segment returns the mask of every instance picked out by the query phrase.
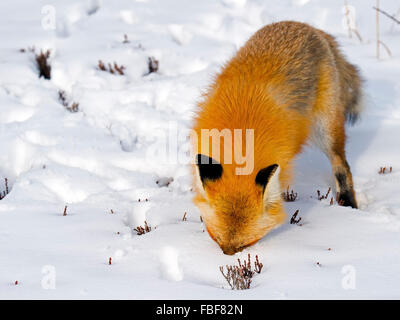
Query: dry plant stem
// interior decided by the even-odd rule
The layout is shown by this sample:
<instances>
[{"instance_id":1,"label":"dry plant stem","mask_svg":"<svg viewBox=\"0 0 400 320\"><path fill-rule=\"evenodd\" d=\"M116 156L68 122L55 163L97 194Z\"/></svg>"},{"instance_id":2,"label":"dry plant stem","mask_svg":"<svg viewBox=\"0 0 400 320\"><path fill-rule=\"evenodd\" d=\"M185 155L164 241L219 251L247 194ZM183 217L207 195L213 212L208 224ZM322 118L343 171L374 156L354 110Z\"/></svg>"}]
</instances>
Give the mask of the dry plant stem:
<instances>
[{"instance_id":1,"label":"dry plant stem","mask_svg":"<svg viewBox=\"0 0 400 320\"><path fill-rule=\"evenodd\" d=\"M149 57L148 60L148 70L149 68L148 74L155 72L157 72L159 67L159 61L157 60L153 57Z\"/></svg>"},{"instance_id":2,"label":"dry plant stem","mask_svg":"<svg viewBox=\"0 0 400 320\"><path fill-rule=\"evenodd\" d=\"M98 62L98 68L103 71L106 71L106 69L104 64L100 59Z\"/></svg>"},{"instance_id":3,"label":"dry plant stem","mask_svg":"<svg viewBox=\"0 0 400 320\"><path fill-rule=\"evenodd\" d=\"M376 0L376 7L372 7L376 10L376 36L377 54L377 59L381 58L380 57L380 45L382 45L383 46L390 57L393 55L387 45L380 40L379 25L379 14L380 12L383 13L383 11L379 9L379 0Z\"/></svg>"},{"instance_id":4,"label":"dry plant stem","mask_svg":"<svg viewBox=\"0 0 400 320\"><path fill-rule=\"evenodd\" d=\"M390 50L386 44L381 41L379 41L379 45L380 43L385 49L387 53L391 58L392 54Z\"/></svg>"},{"instance_id":5,"label":"dry plant stem","mask_svg":"<svg viewBox=\"0 0 400 320\"><path fill-rule=\"evenodd\" d=\"M67 216L67 207L66 205L63 212L63 216Z\"/></svg>"},{"instance_id":6,"label":"dry plant stem","mask_svg":"<svg viewBox=\"0 0 400 320\"><path fill-rule=\"evenodd\" d=\"M259 262L258 255L256 255L255 260L256 258L255 265L255 272L260 273L261 273L261 269L262 271L263 264Z\"/></svg>"},{"instance_id":7,"label":"dry plant stem","mask_svg":"<svg viewBox=\"0 0 400 320\"><path fill-rule=\"evenodd\" d=\"M376 7L373 7L373 9L374 9L378 12L379 12L389 18L393 20L395 23L400 24L400 20L396 19L396 15L391 15L383 10ZM400 12L400 8L399 11L397 12Z\"/></svg>"},{"instance_id":8,"label":"dry plant stem","mask_svg":"<svg viewBox=\"0 0 400 320\"><path fill-rule=\"evenodd\" d=\"M400 17L400 7L397 12L393 16L397 21L398 17ZM393 32L394 30L394 26L395 28L396 24L394 21L391 27L390 32Z\"/></svg>"},{"instance_id":9,"label":"dry plant stem","mask_svg":"<svg viewBox=\"0 0 400 320\"><path fill-rule=\"evenodd\" d=\"M59 96L59 100L63 106L68 106L68 104L66 100L66 96L65 91L61 90L58 92Z\"/></svg>"},{"instance_id":10,"label":"dry plant stem","mask_svg":"<svg viewBox=\"0 0 400 320\"><path fill-rule=\"evenodd\" d=\"M114 64L108 63L108 69L102 61L103 60L99 60L98 63L98 68L99 70L108 72L112 74L119 73L117 74L124 75L125 66L122 65L118 66L118 64L116 62L112 63Z\"/></svg>"},{"instance_id":11,"label":"dry plant stem","mask_svg":"<svg viewBox=\"0 0 400 320\"><path fill-rule=\"evenodd\" d=\"M238 266L226 265L226 273L223 266L219 267L220 271L232 290L240 290L249 289L252 281L251 279L256 272L259 273L262 271L263 264L259 262L257 254L256 256L256 260L254 263L254 269L252 271L250 253L246 262L244 259L243 264L239 258L238 261Z\"/></svg>"},{"instance_id":12,"label":"dry plant stem","mask_svg":"<svg viewBox=\"0 0 400 320\"><path fill-rule=\"evenodd\" d=\"M66 96L66 95L65 91L61 90L57 93L59 94L59 100L64 107L69 111L73 113L78 112L79 110L79 103L73 102L71 106L69 106Z\"/></svg>"},{"instance_id":13,"label":"dry plant stem","mask_svg":"<svg viewBox=\"0 0 400 320\"><path fill-rule=\"evenodd\" d=\"M377 9L376 14L376 49L377 59L381 58L380 57L379 54L379 45L380 41L379 36L379 12ZM376 8L379 9L379 0L376 0Z\"/></svg>"},{"instance_id":14,"label":"dry plant stem","mask_svg":"<svg viewBox=\"0 0 400 320\"><path fill-rule=\"evenodd\" d=\"M39 71L39 78L43 76L46 79L50 79L51 77L51 67L48 62L48 58L50 57L50 50L45 51L47 52L42 52L41 50L40 54L36 54L35 58Z\"/></svg>"},{"instance_id":15,"label":"dry plant stem","mask_svg":"<svg viewBox=\"0 0 400 320\"><path fill-rule=\"evenodd\" d=\"M230 266L226 265L227 274L225 275L224 270L223 272L223 267L220 267L220 270L230 286L232 290L242 290L249 289L251 284L251 279L247 277L245 277L242 270L237 266Z\"/></svg>"},{"instance_id":16,"label":"dry plant stem","mask_svg":"<svg viewBox=\"0 0 400 320\"><path fill-rule=\"evenodd\" d=\"M290 224L298 224L300 222L302 218L300 217L297 219L296 219L299 212L299 210L298 211L297 209L293 215L290 220Z\"/></svg>"},{"instance_id":17,"label":"dry plant stem","mask_svg":"<svg viewBox=\"0 0 400 320\"><path fill-rule=\"evenodd\" d=\"M147 221L144 221L144 227L140 226L137 227L133 230L137 232L137 235L142 235L151 231L151 227L149 225L148 227Z\"/></svg>"},{"instance_id":18,"label":"dry plant stem","mask_svg":"<svg viewBox=\"0 0 400 320\"><path fill-rule=\"evenodd\" d=\"M119 66L115 63L117 62L114 62L114 67L117 72L121 75L124 75L124 72L123 71L125 68L123 65Z\"/></svg>"},{"instance_id":19,"label":"dry plant stem","mask_svg":"<svg viewBox=\"0 0 400 320\"><path fill-rule=\"evenodd\" d=\"M187 221L187 216L186 218L187 212L185 212L183 216L182 221Z\"/></svg>"},{"instance_id":20,"label":"dry plant stem","mask_svg":"<svg viewBox=\"0 0 400 320\"><path fill-rule=\"evenodd\" d=\"M391 167L393 166L390 166L388 172L386 167L380 167L380 169L378 173L381 174L392 173L393 168Z\"/></svg>"},{"instance_id":21,"label":"dry plant stem","mask_svg":"<svg viewBox=\"0 0 400 320\"><path fill-rule=\"evenodd\" d=\"M228 266L226 266L227 270L227 274L225 274L223 266L221 266L219 267L221 274L222 272L223 277L224 277L230 286L233 291L235 288L231 282L231 279L230 270Z\"/></svg>"},{"instance_id":22,"label":"dry plant stem","mask_svg":"<svg viewBox=\"0 0 400 320\"><path fill-rule=\"evenodd\" d=\"M79 111L79 103L74 102L70 107L66 107L67 110L73 113L74 113Z\"/></svg>"},{"instance_id":23,"label":"dry plant stem","mask_svg":"<svg viewBox=\"0 0 400 320\"><path fill-rule=\"evenodd\" d=\"M327 199L331 190L331 189L329 186L327 193L325 195L321 195L320 190L317 190L318 201L319 199L320 201L324 199Z\"/></svg>"},{"instance_id":24,"label":"dry plant stem","mask_svg":"<svg viewBox=\"0 0 400 320\"><path fill-rule=\"evenodd\" d=\"M350 19L349 15L350 11L349 11L347 2L348 1L344 0L345 10L346 20L348 31L349 38L352 38L352 35L350 23Z\"/></svg>"},{"instance_id":25,"label":"dry plant stem","mask_svg":"<svg viewBox=\"0 0 400 320\"><path fill-rule=\"evenodd\" d=\"M288 185L286 192L287 193L283 193L283 197L286 202L294 202L297 198L298 194L293 191L292 189L290 193L289 192L289 187Z\"/></svg>"},{"instance_id":26,"label":"dry plant stem","mask_svg":"<svg viewBox=\"0 0 400 320\"><path fill-rule=\"evenodd\" d=\"M350 24L350 13L348 5L346 0L344 1L345 9L346 21L349 37L350 38L352 38L352 33L354 33L356 35L360 42L362 42L362 38L360 34L356 28L352 28Z\"/></svg>"},{"instance_id":27,"label":"dry plant stem","mask_svg":"<svg viewBox=\"0 0 400 320\"><path fill-rule=\"evenodd\" d=\"M360 42L361 44L363 42L362 38L360 34L357 30L358 29L351 29L352 33L353 31L355 35L356 35Z\"/></svg>"}]
</instances>

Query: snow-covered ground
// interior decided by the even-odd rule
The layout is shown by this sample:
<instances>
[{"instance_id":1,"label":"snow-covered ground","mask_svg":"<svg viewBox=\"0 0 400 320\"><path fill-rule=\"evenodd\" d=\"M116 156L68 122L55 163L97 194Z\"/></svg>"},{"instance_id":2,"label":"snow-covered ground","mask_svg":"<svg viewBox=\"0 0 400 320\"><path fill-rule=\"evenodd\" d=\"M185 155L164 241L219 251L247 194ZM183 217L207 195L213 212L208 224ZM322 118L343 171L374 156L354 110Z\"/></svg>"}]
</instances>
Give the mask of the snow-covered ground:
<instances>
[{"instance_id":1,"label":"snow-covered ground","mask_svg":"<svg viewBox=\"0 0 400 320\"><path fill-rule=\"evenodd\" d=\"M41 1L0 1L0 192L5 191L4 178L8 178L9 193L0 203L0 298L21 299L102 298L153 299L192 299L400 298L400 27L384 16L380 17L381 40L391 49L391 58L382 47L380 62L375 57L375 13L373 0L348 0L362 43L355 36L348 38L342 0L300 0L269 1L255 0L195 0ZM310 147L296 162L296 178L292 187L298 194L298 200L285 204L289 217L298 209L304 225L298 226L287 223L235 257L225 255L203 230L198 210L192 203L189 166L173 159L174 152L163 155L161 137L172 137L167 144L172 151L177 144L179 156L183 156L188 144L183 142L199 95L223 63L260 27L271 22L289 19L307 22L335 35L349 59L360 67L365 81L365 112L361 122L348 130L348 159L352 168L360 210L329 205L329 200L318 201L316 192L334 186L329 164L322 154ZM264 265L263 273L255 276L250 290L231 291L219 271L219 265L235 264L237 258L245 258L248 253L257 254ZM28 48L34 46L36 51L51 49L52 80L39 79L33 54ZM98 60L125 66L125 75L111 74L98 69ZM58 93L65 90L68 103L79 102L79 112L71 113L59 102ZM382 0L381 8L393 14L400 6L397 0ZM159 60L159 72L146 75L149 56ZM133 229L145 221L153 228L151 232L139 237ZM382 166L393 167L392 173L379 176L378 171ZM173 143L174 132L178 132L180 142ZM186 211L188 221L181 221ZM68 215L62 216L66 205Z\"/></svg>"}]
</instances>

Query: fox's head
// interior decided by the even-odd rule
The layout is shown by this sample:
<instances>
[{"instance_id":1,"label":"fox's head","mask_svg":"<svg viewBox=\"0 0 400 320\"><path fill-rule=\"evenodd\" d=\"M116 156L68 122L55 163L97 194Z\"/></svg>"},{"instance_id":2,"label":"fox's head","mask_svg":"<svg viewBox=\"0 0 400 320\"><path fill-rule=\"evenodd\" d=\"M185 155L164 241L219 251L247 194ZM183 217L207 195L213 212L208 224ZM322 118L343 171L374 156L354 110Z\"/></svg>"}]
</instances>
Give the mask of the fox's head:
<instances>
[{"instance_id":1,"label":"fox's head","mask_svg":"<svg viewBox=\"0 0 400 320\"><path fill-rule=\"evenodd\" d=\"M276 219L272 216L281 210L281 195L279 179L280 168L278 164L271 164L248 175L236 175L231 165L223 165L208 156L198 154L196 166L197 192L196 203L199 208L209 234L219 245L225 254L231 255L255 243L276 225Z\"/></svg>"}]
</instances>

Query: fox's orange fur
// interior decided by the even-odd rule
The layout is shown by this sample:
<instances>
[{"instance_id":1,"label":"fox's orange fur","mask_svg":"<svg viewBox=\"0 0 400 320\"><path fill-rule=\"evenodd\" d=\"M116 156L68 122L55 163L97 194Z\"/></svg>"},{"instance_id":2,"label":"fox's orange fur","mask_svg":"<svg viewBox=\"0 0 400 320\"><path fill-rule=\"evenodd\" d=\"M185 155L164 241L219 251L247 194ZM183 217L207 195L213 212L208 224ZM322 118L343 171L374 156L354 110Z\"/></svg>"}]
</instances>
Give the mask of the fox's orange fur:
<instances>
[{"instance_id":1,"label":"fox's orange fur","mask_svg":"<svg viewBox=\"0 0 400 320\"><path fill-rule=\"evenodd\" d=\"M195 202L198 206L210 234L226 254L232 254L257 241L269 231L284 221L285 216L280 192L290 184L292 161L309 139L318 145L331 161L337 184L336 189L345 205L356 206L350 169L345 158L345 119L352 121L357 117L360 94L360 79L356 68L347 62L338 49L333 37L306 24L295 22L280 22L266 26L255 33L225 66L204 95L194 122L194 131L201 137L201 129L243 129L254 129L254 150L246 150L244 133L242 142L243 152L254 153L254 170L248 175L237 175L235 169L241 166L236 163L224 164L223 143L221 138L220 156L211 155L211 146L208 152L201 152L201 140L193 146L195 153L211 157L222 165L222 175L217 178L200 177L198 167L194 166L194 177L196 189ZM264 188L255 181L260 170L274 164L278 165L276 171L272 170Z\"/></svg>"}]
</instances>

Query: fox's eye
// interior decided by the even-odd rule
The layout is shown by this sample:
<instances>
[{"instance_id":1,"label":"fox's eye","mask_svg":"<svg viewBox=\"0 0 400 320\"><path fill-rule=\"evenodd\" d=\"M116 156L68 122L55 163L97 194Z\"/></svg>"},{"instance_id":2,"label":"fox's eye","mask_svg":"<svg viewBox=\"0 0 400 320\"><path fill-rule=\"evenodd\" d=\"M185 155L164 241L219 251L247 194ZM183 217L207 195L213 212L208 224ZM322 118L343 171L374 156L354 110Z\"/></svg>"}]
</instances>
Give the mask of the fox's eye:
<instances>
[{"instance_id":1,"label":"fox's eye","mask_svg":"<svg viewBox=\"0 0 400 320\"><path fill-rule=\"evenodd\" d=\"M215 160L209 157L204 155L198 154L197 157L197 165L199 169L199 173L201 180L203 184L208 180L214 181L218 179L222 176L222 172L223 170L222 165Z\"/></svg>"}]
</instances>

